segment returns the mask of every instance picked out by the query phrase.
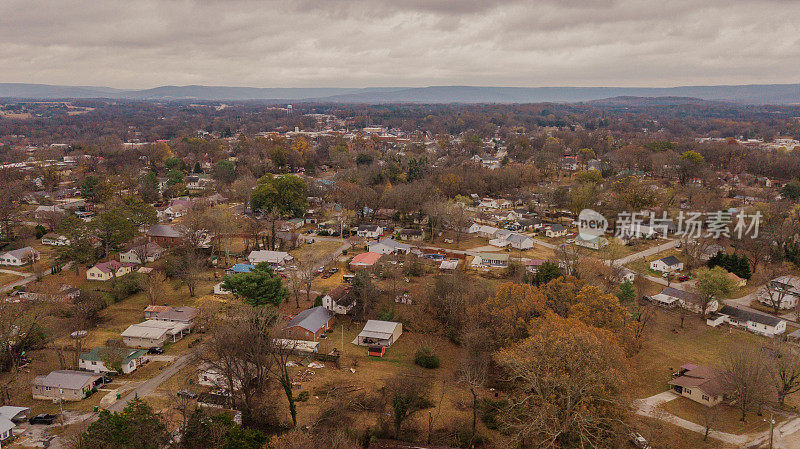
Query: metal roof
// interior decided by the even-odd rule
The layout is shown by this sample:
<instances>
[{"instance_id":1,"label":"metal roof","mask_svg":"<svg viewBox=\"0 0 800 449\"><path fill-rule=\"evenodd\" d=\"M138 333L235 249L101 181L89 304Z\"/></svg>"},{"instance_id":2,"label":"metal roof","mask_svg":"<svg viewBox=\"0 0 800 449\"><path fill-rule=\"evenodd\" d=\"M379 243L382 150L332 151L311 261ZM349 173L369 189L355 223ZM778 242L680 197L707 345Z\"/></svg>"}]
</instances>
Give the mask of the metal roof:
<instances>
[{"instance_id":1,"label":"metal roof","mask_svg":"<svg viewBox=\"0 0 800 449\"><path fill-rule=\"evenodd\" d=\"M304 310L296 315L293 319L288 322L284 328L288 328L297 326L315 333L320 329L325 326L332 316L332 313L322 306L318 306L313 308Z\"/></svg>"}]
</instances>

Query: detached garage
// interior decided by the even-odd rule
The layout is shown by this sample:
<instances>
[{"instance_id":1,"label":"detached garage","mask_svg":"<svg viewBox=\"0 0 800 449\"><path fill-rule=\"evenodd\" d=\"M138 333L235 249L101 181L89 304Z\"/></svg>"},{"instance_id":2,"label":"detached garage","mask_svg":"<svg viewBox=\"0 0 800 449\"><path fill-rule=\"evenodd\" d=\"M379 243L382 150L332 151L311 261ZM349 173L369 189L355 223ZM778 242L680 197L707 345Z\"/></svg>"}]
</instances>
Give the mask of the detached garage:
<instances>
[{"instance_id":1,"label":"detached garage","mask_svg":"<svg viewBox=\"0 0 800 449\"><path fill-rule=\"evenodd\" d=\"M402 333L402 323L376 320L368 320L361 332L352 343L357 345L366 346L374 346L376 345L388 347L395 343Z\"/></svg>"}]
</instances>

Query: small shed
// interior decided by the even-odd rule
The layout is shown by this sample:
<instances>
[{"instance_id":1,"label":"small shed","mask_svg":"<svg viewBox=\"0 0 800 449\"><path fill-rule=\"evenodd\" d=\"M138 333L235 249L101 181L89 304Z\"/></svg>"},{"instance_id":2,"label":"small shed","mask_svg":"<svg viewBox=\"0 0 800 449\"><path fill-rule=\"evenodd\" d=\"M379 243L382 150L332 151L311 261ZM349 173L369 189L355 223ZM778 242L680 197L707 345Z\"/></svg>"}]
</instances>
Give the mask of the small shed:
<instances>
[{"instance_id":1,"label":"small shed","mask_svg":"<svg viewBox=\"0 0 800 449\"><path fill-rule=\"evenodd\" d=\"M368 356L379 357L383 357L385 354L386 346L378 345L370 345L368 348Z\"/></svg>"}]
</instances>

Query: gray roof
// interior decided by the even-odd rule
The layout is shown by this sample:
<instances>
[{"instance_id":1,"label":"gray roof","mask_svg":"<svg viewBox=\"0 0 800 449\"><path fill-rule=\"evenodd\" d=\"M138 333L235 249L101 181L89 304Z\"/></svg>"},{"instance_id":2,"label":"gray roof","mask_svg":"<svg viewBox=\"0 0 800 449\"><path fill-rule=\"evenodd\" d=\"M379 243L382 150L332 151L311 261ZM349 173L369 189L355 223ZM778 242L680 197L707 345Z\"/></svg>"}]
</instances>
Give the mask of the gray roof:
<instances>
[{"instance_id":1,"label":"gray roof","mask_svg":"<svg viewBox=\"0 0 800 449\"><path fill-rule=\"evenodd\" d=\"M150 236L172 238L182 238L183 234L170 225L157 224L150 227L147 233Z\"/></svg>"},{"instance_id":2,"label":"gray roof","mask_svg":"<svg viewBox=\"0 0 800 449\"><path fill-rule=\"evenodd\" d=\"M379 338L382 336L390 337L396 328L401 323L387 321L375 320L368 320L362 331L359 335L365 335Z\"/></svg>"},{"instance_id":3,"label":"gray roof","mask_svg":"<svg viewBox=\"0 0 800 449\"><path fill-rule=\"evenodd\" d=\"M16 427L14 423L10 420L9 419L2 416L0 416L0 434L3 434L11 430L15 427Z\"/></svg>"},{"instance_id":4,"label":"gray roof","mask_svg":"<svg viewBox=\"0 0 800 449\"><path fill-rule=\"evenodd\" d=\"M333 315L333 314L322 306L318 306L310 309L305 310L297 314L293 319L288 322L284 328L288 328L297 326L315 333L320 329L325 326Z\"/></svg>"},{"instance_id":5,"label":"gray roof","mask_svg":"<svg viewBox=\"0 0 800 449\"><path fill-rule=\"evenodd\" d=\"M386 238L378 242L384 245L395 250L408 251L411 247L411 245L399 242L396 241L390 238Z\"/></svg>"},{"instance_id":6,"label":"gray roof","mask_svg":"<svg viewBox=\"0 0 800 449\"><path fill-rule=\"evenodd\" d=\"M661 294L672 297L681 299L688 302L699 303L701 302L701 298L695 293L682 290L676 289L672 287L666 287L662 290Z\"/></svg>"},{"instance_id":7,"label":"gray roof","mask_svg":"<svg viewBox=\"0 0 800 449\"><path fill-rule=\"evenodd\" d=\"M779 318L742 309L726 305L716 312L722 315L726 315L730 317L735 318L740 321L752 321L761 324L765 324L773 327L778 325L783 320Z\"/></svg>"},{"instance_id":8,"label":"gray roof","mask_svg":"<svg viewBox=\"0 0 800 449\"><path fill-rule=\"evenodd\" d=\"M88 383L99 379L103 376L92 372L69 370L58 370L51 372L45 376L39 376L34 379L32 383L38 386L61 388L76 390L83 388Z\"/></svg>"},{"instance_id":9,"label":"gray roof","mask_svg":"<svg viewBox=\"0 0 800 449\"><path fill-rule=\"evenodd\" d=\"M19 259L22 259L31 254L37 254L38 252L33 248L29 246L9 251L5 253L15 257Z\"/></svg>"},{"instance_id":10,"label":"gray roof","mask_svg":"<svg viewBox=\"0 0 800 449\"><path fill-rule=\"evenodd\" d=\"M11 406L0 406L0 417L3 417L9 420L12 420L17 417L17 416L30 410L29 407Z\"/></svg>"},{"instance_id":11,"label":"gray roof","mask_svg":"<svg viewBox=\"0 0 800 449\"><path fill-rule=\"evenodd\" d=\"M558 224L550 224L550 230L553 232L559 232L564 230L565 229L562 225Z\"/></svg>"},{"instance_id":12,"label":"gray roof","mask_svg":"<svg viewBox=\"0 0 800 449\"><path fill-rule=\"evenodd\" d=\"M524 235L513 233L506 237L506 241L517 243L522 243L532 239L533 238Z\"/></svg>"},{"instance_id":13,"label":"gray roof","mask_svg":"<svg viewBox=\"0 0 800 449\"><path fill-rule=\"evenodd\" d=\"M681 263L679 259L677 257L673 256L670 256L660 259L660 261L669 266L677 265L677 264Z\"/></svg>"},{"instance_id":14,"label":"gray roof","mask_svg":"<svg viewBox=\"0 0 800 449\"><path fill-rule=\"evenodd\" d=\"M172 321L189 322L195 319L198 314L198 309L187 306L178 306L165 311L159 312L155 315L155 318L168 321Z\"/></svg>"}]
</instances>

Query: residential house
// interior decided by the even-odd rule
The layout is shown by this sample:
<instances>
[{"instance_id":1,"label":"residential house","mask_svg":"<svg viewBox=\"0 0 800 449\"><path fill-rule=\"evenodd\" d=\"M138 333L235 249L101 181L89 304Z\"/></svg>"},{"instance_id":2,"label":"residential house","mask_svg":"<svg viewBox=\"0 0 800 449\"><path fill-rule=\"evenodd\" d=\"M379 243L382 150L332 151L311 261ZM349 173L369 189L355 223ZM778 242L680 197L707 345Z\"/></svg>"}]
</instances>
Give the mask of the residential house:
<instances>
[{"instance_id":1,"label":"residential house","mask_svg":"<svg viewBox=\"0 0 800 449\"><path fill-rule=\"evenodd\" d=\"M491 268L504 268L508 266L509 258L509 254L495 253L480 253L474 257L471 265L474 267Z\"/></svg>"},{"instance_id":2,"label":"residential house","mask_svg":"<svg viewBox=\"0 0 800 449\"><path fill-rule=\"evenodd\" d=\"M231 267L226 270L225 275L230 276L236 274L244 273L248 273L254 269L255 269L255 265L251 264L237 263Z\"/></svg>"},{"instance_id":3,"label":"residential house","mask_svg":"<svg viewBox=\"0 0 800 449\"><path fill-rule=\"evenodd\" d=\"M12 266L23 266L38 261L41 257L39 252L35 249L29 246L21 248L5 252L6 253L0 253L0 264Z\"/></svg>"},{"instance_id":4,"label":"residential house","mask_svg":"<svg viewBox=\"0 0 800 449\"><path fill-rule=\"evenodd\" d=\"M157 314L164 311L170 310L173 307L165 305L148 305L145 309L144 313L145 319L149 319L156 318Z\"/></svg>"},{"instance_id":5,"label":"residential house","mask_svg":"<svg viewBox=\"0 0 800 449\"><path fill-rule=\"evenodd\" d=\"M733 326L745 328L752 332L766 336L772 337L783 334L786 330L786 321L781 318L756 312L725 305L715 313L710 315L707 319L706 323L714 328L726 322Z\"/></svg>"},{"instance_id":6,"label":"residential house","mask_svg":"<svg viewBox=\"0 0 800 449\"><path fill-rule=\"evenodd\" d=\"M500 229L495 227L486 225L472 224L468 230L468 233L476 234L480 237L492 239L494 238Z\"/></svg>"},{"instance_id":7,"label":"residential house","mask_svg":"<svg viewBox=\"0 0 800 449\"><path fill-rule=\"evenodd\" d=\"M35 377L32 382L32 395L33 399L46 400L55 400L78 401L87 397L102 383L103 375L92 372L69 370L59 370L53 371L46 375Z\"/></svg>"},{"instance_id":8,"label":"residential house","mask_svg":"<svg viewBox=\"0 0 800 449\"><path fill-rule=\"evenodd\" d=\"M125 344L130 347L141 348L161 347L168 341L174 342L180 340L183 336L191 331L191 324L164 321L156 319L150 319L143 322L134 324L128 327L121 335Z\"/></svg>"},{"instance_id":9,"label":"residential house","mask_svg":"<svg viewBox=\"0 0 800 449\"><path fill-rule=\"evenodd\" d=\"M703 313L703 299L700 295L690 292L669 287L665 287L660 293L650 297L657 304L668 307L679 306L698 314ZM719 302L715 299L713 299L706 304L705 314L715 312L719 307Z\"/></svg>"},{"instance_id":10,"label":"residential house","mask_svg":"<svg viewBox=\"0 0 800 449\"><path fill-rule=\"evenodd\" d=\"M376 239L380 237L384 232L384 228L378 225L374 224L365 224L363 225L359 225L356 232L359 237L370 239Z\"/></svg>"},{"instance_id":11,"label":"residential house","mask_svg":"<svg viewBox=\"0 0 800 449\"><path fill-rule=\"evenodd\" d=\"M401 230L398 234L400 240L407 241L421 241L424 236L423 232L419 229L414 229L406 228Z\"/></svg>"},{"instance_id":12,"label":"residential house","mask_svg":"<svg viewBox=\"0 0 800 449\"><path fill-rule=\"evenodd\" d=\"M259 263L267 263L273 266L278 266L283 265L293 260L292 256L286 252L280 251L256 250L249 253L248 258L248 262L253 265L257 265Z\"/></svg>"},{"instance_id":13,"label":"residential house","mask_svg":"<svg viewBox=\"0 0 800 449\"><path fill-rule=\"evenodd\" d=\"M7 406L0 406L0 445L8 442L13 436L13 429L15 428L17 423L21 423L27 421L26 413L31 409L27 407Z\"/></svg>"},{"instance_id":14,"label":"residential house","mask_svg":"<svg viewBox=\"0 0 800 449\"><path fill-rule=\"evenodd\" d=\"M781 276L771 280L764 286L759 289L756 297L760 303L772 307L776 305L782 310L790 310L796 308L800 299L800 280L792 276Z\"/></svg>"},{"instance_id":15,"label":"residential house","mask_svg":"<svg viewBox=\"0 0 800 449\"><path fill-rule=\"evenodd\" d=\"M720 372L712 368L690 364L686 364L682 366L678 376L669 381L670 389L676 393L682 396L709 407L713 407L723 401L727 391Z\"/></svg>"},{"instance_id":16,"label":"residential house","mask_svg":"<svg viewBox=\"0 0 800 449\"><path fill-rule=\"evenodd\" d=\"M378 253L370 252L365 252L355 256L350 263L350 268L354 270L372 267L376 263L379 261L382 255Z\"/></svg>"},{"instance_id":17,"label":"residential house","mask_svg":"<svg viewBox=\"0 0 800 449\"><path fill-rule=\"evenodd\" d=\"M149 242L130 249L130 250L119 254L120 262L132 264L138 264L151 263L161 257L165 251L164 248L153 242Z\"/></svg>"},{"instance_id":18,"label":"residential house","mask_svg":"<svg viewBox=\"0 0 800 449\"><path fill-rule=\"evenodd\" d=\"M524 264L527 271L531 273L536 273L539 269L546 261L545 259L527 259Z\"/></svg>"},{"instance_id":19,"label":"residential house","mask_svg":"<svg viewBox=\"0 0 800 449\"><path fill-rule=\"evenodd\" d=\"M650 269L656 271L664 273L670 273L680 271L684 269L684 264L677 257L673 256L669 256L650 262Z\"/></svg>"},{"instance_id":20,"label":"residential house","mask_svg":"<svg viewBox=\"0 0 800 449\"><path fill-rule=\"evenodd\" d=\"M376 320L368 320L363 329L352 343L361 346L371 346L376 345L388 347L395 343L402 334L402 324L395 322Z\"/></svg>"},{"instance_id":21,"label":"residential house","mask_svg":"<svg viewBox=\"0 0 800 449\"><path fill-rule=\"evenodd\" d=\"M217 367L212 364L207 362L203 362L198 367L198 385L209 387L216 389L234 390L235 391L241 389L242 381L238 377L231 380Z\"/></svg>"},{"instance_id":22,"label":"residential house","mask_svg":"<svg viewBox=\"0 0 800 449\"><path fill-rule=\"evenodd\" d=\"M595 250L598 250L608 245L608 240L601 236L595 236L587 239L580 235L577 235L574 240L576 245L584 247Z\"/></svg>"},{"instance_id":23,"label":"residential house","mask_svg":"<svg viewBox=\"0 0 800 449\"><path fill-rule=\"evenodd\" d=\"M150 227L147 232L148 241L155 243L165 248L181 245L184 239L184 234L171 225L161 224L157 224Z\"/></svg>"},{"instance_id":24,"label":"residential house","mask_svg":"<svg viewBox=\"0 0 800 449\"><path fill-rule=\"evenodd\" d=\"M618 274L618 280L620 283L627 282L634 282L636 278L636 272L627 268L622 268Z\"/></svg>"},{"instance_id":25,"label":"residential house","mask_svg":"<svg viewBox=\"0 0 800 449\"><path fill-rule=\"evenodd\" d=\"M106 347L96 347L89 352L79 354L78 368L88 371L96 373L121 372L128 375L146 362L145 356L147 351L139 349ZM109 367L107 363L113 365Z\"/></svg>"},{"instance_id":26,"label":"residential house","mask_svg":"<svg viewBox=\"0 0 800 449\"><path fill-rule=\"evenodd\" d=\"M107 281L116 277L120 277L128 274L132 272L133 264L120 262L113 260L103 262L99 262L85 272L88 280L103 281Z\"/></svg>"},{"instance_id":27,"label":"residential house","mask_svg":"<svg viewBox=\"0 0 800 449\"><path fill-rule=\"evenodd\" d=\"M396 241L390 238L386 238L368 245L369 252L372 252L380 254L407 254L411 249L411 245L399 242Z\"/></svg>"},{"instance_id":28,"label":"residential house","mask_svg":"<svg viewBox=\"0 0 800 449\"><path fill-rule=\"evenodd\" d=\"M341 285L336 287L322 298L322 306L328 310L336 314L347 314L355 305L355 295L350 294L351 287L348 285Z\"/></svg>"},{"instance_id":29,"label":"residential house","mask_svg":"<svg viewBox=\"0 0 800 449\"><path fill-rule=\"evenodd\" d=\"M42 244L52 246L68 246L71 242L69 238L63 235L58 234L54 233L48 233L43 236L41 240Z\"/></svg>"},{"instance_id":30,"label":"residential house","mask_svg":"<svg viewBox=\"0 0 800 449\"><path fill-rule=\"evenodd\" d=\"M199 309L187 306L179 306L175 307L167 307L166 309L151 313L147 319L152 319L175 323L187 324L188 325L193 325L195 320L199 314Z\"/></svg>"},{"instance_id":31,"label":"residential house","mask_svg":"<svg viewBox=\"0 0 800 449\"><path fill-rule=\"evenodd\" d=\"M555 238L563 236L567 234L567 229L563 225L559 224L550 224L545 226L545 235L549 238Z\"/></svg>"},{"instance_id":32,"label":"residential house","mask_svg":"<svg viewBox=\"0 0 800 449\"><path fill-rule=\"evenodd\" d=\"M314 341L318 341L319 337L331 328L331 320L336 315L323 306L319 306L313 308L307 309L299 313L286 324L283 329L286 335L291 338Z\"/></svg>"}]
</instances>

